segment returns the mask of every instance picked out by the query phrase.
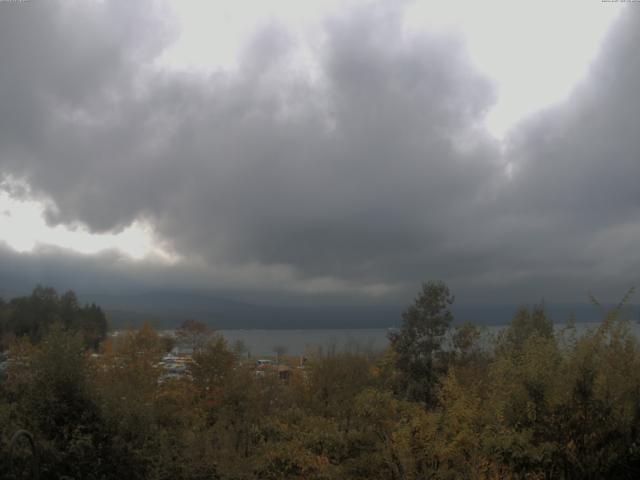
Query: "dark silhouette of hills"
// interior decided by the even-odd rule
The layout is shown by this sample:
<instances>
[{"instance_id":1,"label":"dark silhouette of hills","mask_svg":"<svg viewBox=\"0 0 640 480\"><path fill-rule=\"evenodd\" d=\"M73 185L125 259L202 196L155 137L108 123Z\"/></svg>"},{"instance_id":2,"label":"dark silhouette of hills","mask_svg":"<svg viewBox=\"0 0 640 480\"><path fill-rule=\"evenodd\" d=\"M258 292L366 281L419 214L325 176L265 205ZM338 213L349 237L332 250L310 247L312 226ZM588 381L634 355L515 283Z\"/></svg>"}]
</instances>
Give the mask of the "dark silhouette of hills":
<instances>
[{"instance_id":1,"label":"dark silhouette of hills","mask_svg":"<svg viewBox=\"0 0 640 480\"><path fill-rule=\"evenodd\" d=\"M159 328L176 328L184 319L195 319L218 329L307 329L374 328L386 328L400 326L401 314L406 306L394 305L328 305L280 306L252 304L209 294L186 292L160 291L129 295L80 295L81 301L94 302L103 307L107 314L112 328L137 327L147 320ZM455 324L467 321L480 325L503 325L509 323L519 305L507 304L503 305L454 305ZM602 319L606 310L612 306L597 307L586 304L551 304L544 306L555 323L565 323L572 315L577 322L596 322ZM630 305L625 313L632 319L638 319L638 307Z\"/></svg>"},{"instance_id":2,"label":"dark silhouette of hills","mask_svg":"<svg viewBox=\"0 0 640 480\"><path fill-rule=\"evenodd\" d=\"M198 294L162 292L128 296L102 295L87 296L82 300L95 302L104 307L113 329L138 325L147 320L159 327L174 328L186 319L194 319L208 324L217 329L231 329L235 328L250 329L309 329L325 328L329 329L350 328L385 328L395 325L400 316L403 307L395 306L286 306L256 305L218 297Z\"/></svg>"}]
</instances>

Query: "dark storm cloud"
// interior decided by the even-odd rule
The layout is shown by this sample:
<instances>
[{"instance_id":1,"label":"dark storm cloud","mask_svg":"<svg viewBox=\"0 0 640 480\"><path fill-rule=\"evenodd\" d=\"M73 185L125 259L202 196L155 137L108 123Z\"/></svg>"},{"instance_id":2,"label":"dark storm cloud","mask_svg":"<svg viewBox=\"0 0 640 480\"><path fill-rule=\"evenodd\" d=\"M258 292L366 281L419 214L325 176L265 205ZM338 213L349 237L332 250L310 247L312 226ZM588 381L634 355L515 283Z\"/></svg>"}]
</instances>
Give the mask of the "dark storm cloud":
<instances>
[{"instance_id":1,"label":"dark storm cloud","mask_svg":"<svg viewBox=\"0 0 640 480\"><path fill-rule=\"evenodd\" d=\"M315 72L296 66L295 39L275 24L262 29L244 52L237 70L204 75L159 70L152 61L171 42L172 30L148 4L115 3L33 2L22 8L0 5L0 167L4 173L26 179L35 194L55 202L46 216L51 223L83 223L94 231L119 230L139 218L149 221L184 260L172 267L128 262L121 271L143 283L161 275L168 281L217 288L279 289L295 293L405 294L426 278L445 278L466 298L496 300L507 293L528 301L526 292L562 301L617 275L613 289L633 279L630 267L638 258L628 241L636 232L639 137L635 120L640 69L635 51L639 20L631 8L612 34L587 82L565 103L520 126L510 140L506 155L482 127L483 117L496 99L491 83L474 70L463 45L456 37L408 34L402 31L402 6L385 1L333 17L324 24L326 40L318 54ZM506 176L505 162L512 164L513 177Z\"/></svg>"},{"instance_id":2,"label":"dark storm cloud","mask_svg":"<svg viewBox=\"0 0 640 480\"><path fill-rule=\"evenodd\" d=\"M566 101L529 119L512 132L506 158L513 164L513 180L505 184L504 201L496 205L494 217L498 219L512 218L511 231L525 232L529 239L516 237L504 264L517 259L528 276L544 285L543 289L551 292L555 289L562 292L568 289L566 279L572 280L575 287L587 288L608 285L607 294L619 294L639 279L640 254L633 245L640 234L640 125L639 121L640 103L637 88L640 83L640 59L636 47L640 39L640 9L627 8L612 28L587 76Z\"/></svg>"}]
</instances>

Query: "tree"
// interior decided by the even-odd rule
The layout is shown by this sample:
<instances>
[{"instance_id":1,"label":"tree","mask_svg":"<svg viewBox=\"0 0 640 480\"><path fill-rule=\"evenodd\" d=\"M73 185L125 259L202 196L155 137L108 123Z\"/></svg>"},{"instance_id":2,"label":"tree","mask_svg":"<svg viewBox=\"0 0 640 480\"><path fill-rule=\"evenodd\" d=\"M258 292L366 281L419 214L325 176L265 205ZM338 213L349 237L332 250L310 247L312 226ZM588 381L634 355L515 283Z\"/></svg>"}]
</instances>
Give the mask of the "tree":
<instances>
[{"instance_id":1,"label":"tree","mask_svg":"<svg viewBox=\"0 0 640 480\"><path fill-rule=\"evenodd\" d=\"M214 332L210 327L199 321L191 319L186 319L176 331L176 339L179 344L193 349L194 353L205 347L205 345L212 339Z\"/></svg>"},{"instance_id":2,"label":"tree","mask_svg":"<svg viewBox=\"0 0 640 480\"><path fill-rule=\"evenodd\" d=\"M483 377L489 365L491 356L488 349L482 346L488 346L486 339L483 339L483 333L480 328L469 322L466 322L461 325L456 326L453 330L451 337L450 351L448 351L448 366L449 374L453 369L458 380L464 383L473 383L479 378Z\"/></svg>"},{"instance_id":3,"label":"tree","mask_svg":"<svg viewBox=\"0 0 640 480\"><path fill-rule=\"evenodd\" d=\"M436 399L435 388L439 374L442 373L444 361L440 356L443 341L453 319L450 307L454 303L454 298L446 284L440 281L431 281L423 284L420 292L413 303L402 315L403 323L400 331L389 334L390 345L396 354L396 365L400 373L400 384L398 388L408 399L423 402L427 405L433 405Z\"/></svg>"},{"instance_id":4,"label":"tree","mask_svg":"<svg viewBox=\"0 0 640 480\"><path fill-rule=\"evenodd\" d=\"M12 363L7 384L8 390L16 401L15 415L23 427L32 432L37 440L44 478L104 478L103 469L109 467L98 460L101 452L108 456L108 439L103 436L104 431L98 403L94 399L90 383L92 372L88 362L82 335L78 332L66 330L57 322L49 328L48 332L37 346L25 349L16 345L12 350Z\"/></svg>"},{"instance_id":5,"label":"tree","mask_svg":"<svg viewBox=\"0 0 640 480\"><path fill-rule=\"evenodd\" d=\"M80 309L80 320L82 323L80 329L84 335L86 345L97 350L101 342L106 338L108 328L106 316L103 310L98 306L93 303Z\"/></svg>"},{"instance_id":6,"label":"tree","mask_svg":"<svg viewBox=\"0 0 640 480\"><path fill-rule=\"evenodd\" d=\"M240 339L234 341L231 349L235 355L238 360L245 356L248 358L250 357L250 352L245 342Z\"/></svg>"},{"instance_id":7,"label":"tree","mask_svg":"<svg viewBox=\"0 0 640 480\"><path fill-rule=\"evenodd\" d=\"M39 341L46 333L49 327L60 320L58 313L59 309L59 298L56 292L53 288L38 285L29 296L13 298L10 302L9 306L10 312L8 320L8 330L18 336L27 336L33 341Z\"/></svg>"},{"instance_id":8,"label":"tree","mask_svg":"<svg viewBox=\"0 0 640 480\"><path fill-rule=\"evenodd\" d=\"M309 373L307 381L311 398L310 399L315 411L325 416L332 416L339 417L340 422L345 430L349 430L351 418L354 414L354 406L352 399L361 391L372 383L371 372L371 363L363 356L345 352L327 355L316 355L311 358L308 369Z\"/></svg>"},{"instance_id":9,"label":"tree","mask_svg":"<svg viewBox=\"0 0 640 480\"><path fill-rule=\"evenodd\" d=\"M226 340L221 336L216 336L194 354L194 362L190 368L194 379L194 383L201 391L204 396L221 397L220 393L224 388L236 362L236 357L233 352L229 350Z\"/></svg>"},{"instance_id":10,"label":"tree","mask_svg":"<svg viewBox=\"0 0 640 480\"><path fill-rule=\"evenodd\" d=\"M528 339L533 336L538 336L545 339L549 339L553 337L554 333L552 321L547 316L543 305L539 305L530 310L525 307L519 308L514 317L510 325L504 332L499 340L498 350L505 349L515 352L521 350Z\"/></svg>"},{"instance_id":11,"label":"tree","mask_svg":"<svg viewBox=\"0 0 640 480\"><path fill-rule=\"evenodd\" d=\"M465 322L465 323L456 327L452 339L453 353L458 357L457 361L465 361L472 357L479 352L480 348L479 344L481 337L481 332L479 328L470 322Z\"/></svg>"},{"instance_id":12,"label":"tree","mask_svg":"<svg viewBox=\"0 0 640 480\"><path fill-rule=\"evenodd\" d=\"M281 361L283 356L287 353L287 346L277 345L273 347L273 350L276 355L276 361L277 365Z\"/></svg>"},{"instance_id":13,"label":"tree","mask_svg":"<svg viewBox=\"0 0 640 480\"><path fill-rule=\"evenodd\" d=\"M64 328L82 332L86 346L95 349L99 347L100 342L106 338L107 328L107 319L102 309L94 304L81 307L74 291L68 291L61 296L57 294L56 290L50 287L37 286L29 296L13 298L8 304L0 305L0 333L11 334L19 337L25 336L34 342L38 342L45 336L53 324L60 323Z\"/></svg>"}]
</instances>

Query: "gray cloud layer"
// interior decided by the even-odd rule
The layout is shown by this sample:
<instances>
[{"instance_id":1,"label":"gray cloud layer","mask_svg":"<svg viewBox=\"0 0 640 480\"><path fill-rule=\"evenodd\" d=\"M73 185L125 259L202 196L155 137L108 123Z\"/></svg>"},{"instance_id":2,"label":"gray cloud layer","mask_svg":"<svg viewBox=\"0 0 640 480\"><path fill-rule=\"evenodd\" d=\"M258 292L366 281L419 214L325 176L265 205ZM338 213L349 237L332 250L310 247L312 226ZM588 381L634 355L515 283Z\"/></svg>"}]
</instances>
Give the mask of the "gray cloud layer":
<instances>
[{"instance_id":1,"label":"gray cloud layer","mask_svg":"<svg viewBox=\"0 0 640 480\"><path fill-rule=\"evenodd\" d=\"M295 66L295 43L285 30L272 25L262 30L244 53L237 71L202 75L157 69L152 61L173 39L173 30L148 4L119 1L95 3L34 1L16 6L0 4L0 171L27 180L35 194L55 202L46 217L50 223L82 223L95 231L119 230L138 218L146 218L185 261L171 268L145 263L122 262L118 270L98 266L110 256L82 260L72 255L55 267L61 279L90 262L97 277L143 284L161 275L167 283L245 291L280 291L294 295L319 294L406 298L424 278L444 278L468 301L575 300L588 289L618 294L636 280L640 256L633 244L639 233L640 131L638 127L640 63L636 47L640 38L640 10L627 9L607 40L586 81L563 103L523 123L509 136L506 150L483 129L482 120L497 96L490 82L474 71L462 43L454 37L406 34L401 27L402 7L386 1L327 20L323 28L327 39L317 57L318 75ZM50 265L50 252L13 258L5 251L2 262Z\"/></svg>"}]
</instances>

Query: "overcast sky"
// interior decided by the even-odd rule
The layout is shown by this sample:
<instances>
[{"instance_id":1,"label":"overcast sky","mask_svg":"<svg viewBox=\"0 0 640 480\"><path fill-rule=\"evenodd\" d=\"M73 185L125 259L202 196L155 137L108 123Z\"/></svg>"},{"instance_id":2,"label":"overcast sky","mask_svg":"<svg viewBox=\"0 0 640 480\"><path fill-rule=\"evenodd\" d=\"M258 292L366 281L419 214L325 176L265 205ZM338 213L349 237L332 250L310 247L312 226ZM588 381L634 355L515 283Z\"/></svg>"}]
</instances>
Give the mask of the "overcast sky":
<instances>
[{"instance_id":1,"label":"overcast sky","mask_svg":"<svg viewBox=\"0 0 640 480\"><path fill-rule=\"evenodd\" d=\"M571 302L585 300L587 291L614 301L638 281L640 269L640 4L603 2L527 2L523 13L510 2L456 2L459 14L435 3L390 0L341 3L275 2L255 11L255 2L33 1L0 3L0 291L13 292L40 281L83 292L168 288L208 290L239 298L310 302L393 303L409 300L424 280L445 279L462 303Z\"/></svg>"}]
</instances>

